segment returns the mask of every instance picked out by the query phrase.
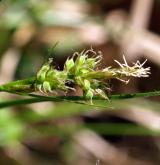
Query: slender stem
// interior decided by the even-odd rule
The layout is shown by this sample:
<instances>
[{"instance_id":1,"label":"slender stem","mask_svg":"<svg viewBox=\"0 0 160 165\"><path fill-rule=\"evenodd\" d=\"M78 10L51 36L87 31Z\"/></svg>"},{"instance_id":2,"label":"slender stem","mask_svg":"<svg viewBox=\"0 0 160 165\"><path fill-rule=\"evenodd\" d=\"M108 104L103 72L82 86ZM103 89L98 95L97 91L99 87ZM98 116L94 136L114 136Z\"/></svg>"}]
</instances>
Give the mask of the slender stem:
<instances>
[{"instance_id":1,"label":"slender stem","mask_svg":"<svg viewBox=\"0 0 160 165\"><path fill-rule=\"evenodd\" d=\"M0 92L3 92L1 91L6 92L12 93L17 92L25 92L29 93L34 91L34 83L36 79L36 77L32 77L27 79L14 81L3 85L0 85Z\"/></svg>"},{"instance_id":2,"label":"slender stem","mask_svg":"<svg viewBox=\"0 0 160 165\"><path fill-rule=\"evenodd\" d=\"M152 92L137 93L125 94L112 95L111 98L112 99L125 99L138 98L149 97L160 96L160 91L154 91Z\"/></svg>"},{"instance_id":3,"label":"slender stem","mask_svg":"<svg viewBox=\"0 0 160 165\"><path fill-rule=\"evenodd\" d=\"M8 107L12 106L28 104L42 102L51 101L55 102L59 102L63 101L77 103L81 104L85 104L89 105L86 103L86 98L82 96L51 96L53 97L47 96L42 96L30 94L28 95L33 97L34 98L30 98L15 100L13 100L0 103L0 108ZM111 95L109 98L112 100L119 99L127 99L136 98L145 97L160 96L160 91L155 91L153 92L141 93L125 94L115 95ZM102 100L106 101L106 100L99 97L93 97L93 100ZM97 107L97 105L93 105L91 106ZM82 102L83 100L84 102Z\"/></svg>"},{"instance_id":4,"label":"slender stem","mask_svg":"<svg viewBox=\"0 0 160 165\"><path fill-rule=\"evenodd\" d=\"M127 99L136 98L147 97L160 96L160 91L153 91L155 92L151 92L137 93L125 94L121 94L113 95L109 96L109 99L113 100L120 99ZM34 97L38 98L42 98L47 99L45 98L52 99L64 100L77 101L86 101L86 98L83 96L44 96L32 94L30 94L28 95ZM102 97L95 96L94 98L93 96L93 100L107 100L102 98Z\"/></svg>"}]
</instances>

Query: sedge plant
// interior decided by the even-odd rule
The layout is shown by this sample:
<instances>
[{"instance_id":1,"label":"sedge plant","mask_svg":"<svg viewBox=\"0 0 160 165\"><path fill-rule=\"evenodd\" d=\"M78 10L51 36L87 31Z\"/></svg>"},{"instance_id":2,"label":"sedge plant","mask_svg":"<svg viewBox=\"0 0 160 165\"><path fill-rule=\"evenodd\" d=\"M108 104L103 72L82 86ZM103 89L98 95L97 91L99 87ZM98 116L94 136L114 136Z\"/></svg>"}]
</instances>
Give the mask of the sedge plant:
<instances>
[{"instance_id":1,"label":"sedge plant","mask_svg":"<svg viewBox=\"0 0 160 165\"><path fill-rule=\"evenodd\" d=\"M53 64L53 58L49 58L49 60L44 64L42 66L37 73L35 77L27 78L29 79L20 80L8 83L0 86L0 91L2 91L24 95L29 95L36 98L30 100L28 103L46 101L61 101L59 100L81 101L89 100L91 105L93 104L92 99L102 99L108 101L112 98L140 97L160 95L160 92L154 92L134 94L125 95L109 96L108 93L110 87L106 80L116 79L121 81L125 83L129 83L130 77L148 77L150 73L150 67L144 67L146 60L142 63L138 61L131 66L129 66L124 55L123 58L123 64L115 60L119 67L118 68L114 68L110 66L102 69L99 69L102 60L102 56L100 52L96 52L92 49L84 51L77 53L79 52L74 53L72 57L68 58L64 64L63 70L57 70ZM74 86L79 86L83 92L83 96L77 97L79 96L69 96L71 97L65 95L67 93L71 90L76 90L76 88L70 86L70 84L74 84ZM62 91L64 92L64 96L55 96L58 91ZM43 95L36 95L32 93L37 92L41 93ZM48 95L55 95L52 97L48 97ZM25 100L22 102L25 103Z\"/></svg>"}]
</instances>

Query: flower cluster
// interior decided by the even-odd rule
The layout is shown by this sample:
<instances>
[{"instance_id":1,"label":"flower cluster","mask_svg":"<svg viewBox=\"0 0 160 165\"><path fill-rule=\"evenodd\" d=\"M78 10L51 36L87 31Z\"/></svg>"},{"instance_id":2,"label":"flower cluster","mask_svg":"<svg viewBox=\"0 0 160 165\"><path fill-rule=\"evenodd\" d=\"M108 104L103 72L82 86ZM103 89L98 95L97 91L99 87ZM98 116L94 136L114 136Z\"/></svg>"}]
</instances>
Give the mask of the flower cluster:
<instances>
[{"instance_id":1,"label":"flower cluster","mask_svg":"<svg viewBox=\"0 0 160 165\"><path fill-rule=\"evenodd\" d=\"M109 88L107 83L106 82L107 79L112 79L114 78L120 80L124 82L128 82L129 80L130 79L126 80L126 77L148 77L150 73L150 68L145 68L143 67L146 61L145 60L142 64L138 61L135 63L133 63L133 66L129 66L124 56L123 55L124 65L119 62L115 60L115 62L121 67L117 68L107 67L101 70L97 68L100 65L102 58L101 54L96 52L91 49L92 50L83 51L80 53L75 53L72 57L67 59L64 65L64 70L60 71L56 69L52 65L52 60L54 59L49 59L49 62L45 63L38 72L36 78L35 86L36 90L37 90L43 93L47 93L52 92L55 90L60 90L68 92L67 91L71 88L66 85L67 82L71 82L78 86L83 90L84 96L92 101L92 97L95 95L99 95L101 97L106 99L108 98L106 92Z\"/></svg>"},{"instance_id":2,"label":"flower cluster","mask_svg":"<svg viewBox=\"0 0 160 165\"><path fill-rule=\"evenodd\" d=\"M35 86L36 90L37 90L43 93L53 92L53 90L59 90L57 89L65 91L67 90L67 86L65 84L67 79L67 75L66 72L62 71L60 71L56 69L52 66L53 59L49 59L49 61L43 65L39 71L38 72L36 78Z\"/></svg>"}]
</instances>

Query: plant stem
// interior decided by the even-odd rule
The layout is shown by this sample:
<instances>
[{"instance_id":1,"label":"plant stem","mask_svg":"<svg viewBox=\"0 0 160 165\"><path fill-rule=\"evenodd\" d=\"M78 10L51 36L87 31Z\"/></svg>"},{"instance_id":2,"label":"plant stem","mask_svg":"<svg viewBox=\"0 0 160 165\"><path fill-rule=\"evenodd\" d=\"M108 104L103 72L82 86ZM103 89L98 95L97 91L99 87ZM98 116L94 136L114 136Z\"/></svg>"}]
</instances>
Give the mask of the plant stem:
<instances>
[{"instance_id":1,"label":"plant stem","mask_svg":"<svg viewBox=\"0 0 160 165\"><path fill-rule=\"evenodd\" d=\"M34 83L36 79L36 77L32 77L27 79L14 81L3 85L0 85L0 92L3 92L1 91L6 92L12 93L17 92L25 92L29 93L34 91Z\"/></svg>"},{"instance_id":2,"label":"plant stem","mask_svg":"<svg viewBox=\"0 0 160 165\"><path fill-rule=\"evenodd\" d=\"M43 96L31 94L28 95L35 98L29 98L16 100L8 101L0 103L0 108L8 107L12 106L28 104L42 102L51 101L55 102L59 102L63 101L77 103L82 104L86 104L89 105L86 103L86 98L82 96L51 96L53 97L47 96ZM160 96L160 91L156 91L154 92L139 93L127 94L112 95L109 97L111 101L112 100L119 99L117 100L125 99L138 98L143 97L147 97ZM108 101L99 97L93 97L93 100L106 101L106 102ZM98 106L96 105L90 105L96 107ZM85 102L83 103L81 102L83 101ZM103 108L105 108L104 106Z\"/></svg>"}]
</instances>

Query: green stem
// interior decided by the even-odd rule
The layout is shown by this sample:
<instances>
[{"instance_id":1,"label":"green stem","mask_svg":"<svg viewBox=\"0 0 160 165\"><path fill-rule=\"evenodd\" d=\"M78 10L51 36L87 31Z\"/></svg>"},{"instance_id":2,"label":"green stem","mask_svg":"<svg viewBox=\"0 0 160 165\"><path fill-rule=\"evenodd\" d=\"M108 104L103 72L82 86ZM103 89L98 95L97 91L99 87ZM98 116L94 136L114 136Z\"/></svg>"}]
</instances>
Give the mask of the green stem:
<instances>
[{"instance_id":1,"label":"green stem","mask_svg":"<svg viewBox=\"0 0 160 165\"><path fill-rule=\"evenodd\" d=\"M155 91L153 92L149 92L139 93L123 94L112 95L110 96L109 97L110 100L125 99L138 98L147 97L160 96L160 91ZM47 99L45 98L52 99L64 100L77 101L86 101L86 98L83 96L42 96L40 95L30 94L28 95L34 97L38 98L42 98ZM94 95L93 100L107 100L102 98L102 97L95 96Z\"/></svg>"},{"instance_id":2,"label":"green stem","mask_svg":"<svg viewBox=\"0 0 160 165\"><path fill-rule=\"evenodd\" d=\"M8 101L0 103L0 108L8 107L17 105L21 105L34 103L50 101L56 102L60 102L63 101L77 103L81 104L85 104L89 105L86 103L86 98L82 96L52 96L54 97L46 96L42 96L30 94L28 95L33 97L35 98L30 98L15 100ZM111 95L109 98L112 100L119 99L117 100L124 99L129 99L134 98L147 97L160 96L160 91L154 91L156 92L139 93L127 94ZM99 97L93 97L93 100L97 100L108 101ZM98 106L96 105L91 105L96 107ZM82 102L83 100L84 102ZM105 108L104 106L103 108Z\"/></svg>"},{"instance_id":3,"label":"green stem","mask_svg":"<svg viewBox=\"0 0 160 165\"><path fill-rule=\"evenodd\" d=\"M6 92L12 93L17 92L25 92L29 93L34 91L35 90L34 87L34 83L36 79L36 77L32 77L27 79L14 81L3 85L0 85L0 92L3 92L1 91Z\"/></svg>"}]
</instances>

